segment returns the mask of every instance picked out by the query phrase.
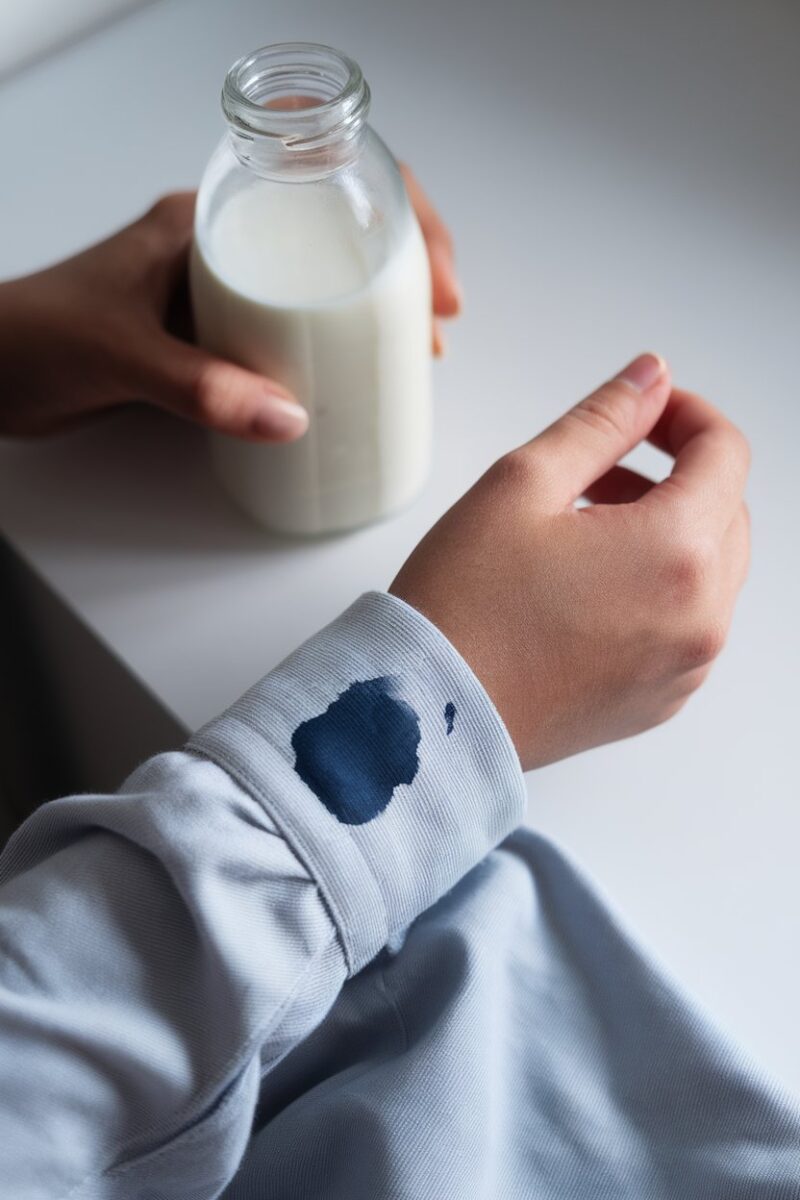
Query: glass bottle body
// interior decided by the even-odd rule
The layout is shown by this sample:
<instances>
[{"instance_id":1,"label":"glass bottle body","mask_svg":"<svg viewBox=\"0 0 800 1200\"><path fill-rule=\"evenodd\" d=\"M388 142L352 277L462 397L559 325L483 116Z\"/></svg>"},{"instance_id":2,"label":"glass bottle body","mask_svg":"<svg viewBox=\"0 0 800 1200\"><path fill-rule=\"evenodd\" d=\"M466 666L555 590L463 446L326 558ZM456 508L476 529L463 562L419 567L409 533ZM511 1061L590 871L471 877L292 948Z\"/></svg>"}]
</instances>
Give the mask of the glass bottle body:
<instances>
[{"instance_id":1,"label":"glass bottle body","mask_svg":"<svg viewBox=\"0 0 800 1200\"><path fill-rule=\"evenodd\" d=\"M394 158L364 120L367 104L357 86L348 103L347 86L356 65L323 47L274 47L245 59L258 82L255 114L245 107L244 122L226 106L230 129L209 162L199 190L190 279L196 334L203 346L283 384L309 410L309 431L295 443L264 445L212 434L212 457L220 479L239 504L264 525L280 532L311 534L347 529L382 517L408 504L423 486L429 470L431 431L431 285L424 243ZM333 55L336 70L325 60L328 78L323 80L314 53ZM239 75L234 100L244 91L239 63ZM270 92L270 71L280 75Z\"/></svg>"}]
</instances>

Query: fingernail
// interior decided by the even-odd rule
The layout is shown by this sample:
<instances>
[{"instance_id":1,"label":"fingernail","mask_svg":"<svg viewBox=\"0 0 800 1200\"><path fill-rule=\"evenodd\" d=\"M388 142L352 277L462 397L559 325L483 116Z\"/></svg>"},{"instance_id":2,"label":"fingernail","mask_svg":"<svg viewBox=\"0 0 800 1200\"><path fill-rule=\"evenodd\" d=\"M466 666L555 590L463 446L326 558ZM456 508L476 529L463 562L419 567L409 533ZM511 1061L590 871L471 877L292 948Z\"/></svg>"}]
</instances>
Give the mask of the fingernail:
<instances>
[{"instance_id":1,"label":"fingernail","mask_svg":"<svg viewBox=\"0 0 800 1200\"><path fill-rule=\"evenodd\" d=\"M271 394L263 409L258 412L253 419L252 428L253 433L260 437L278 439L295 439L305 432L309 423L307 411L295 401Z\"/></svg>"},{"instance_id":2,"label":"fingernail","mask_svg":"<svg viewBox=\"0 0 800 1200\"><path fill-rule=\"evenodd\" d=\"M617 380L628 383L637 391L641 393L648 391L661 379L666 370L666 361L658 355L651 353L646 353L637 357L616 376Z\"/></svg>"},{"instance_id":3,"label":"fingernail","mask_svg":"<svg viewBox=\"0 0 800 1200\"><path fill-rule=\"evenodd\" d=\"M441 315L449 317L459 316L463 306L463 290L457 275L451 252L441 244L434 244L430 250L431 262L435 284L434 291L436 295L437 302L443 306Z\"/></svg>"}]
</instances>

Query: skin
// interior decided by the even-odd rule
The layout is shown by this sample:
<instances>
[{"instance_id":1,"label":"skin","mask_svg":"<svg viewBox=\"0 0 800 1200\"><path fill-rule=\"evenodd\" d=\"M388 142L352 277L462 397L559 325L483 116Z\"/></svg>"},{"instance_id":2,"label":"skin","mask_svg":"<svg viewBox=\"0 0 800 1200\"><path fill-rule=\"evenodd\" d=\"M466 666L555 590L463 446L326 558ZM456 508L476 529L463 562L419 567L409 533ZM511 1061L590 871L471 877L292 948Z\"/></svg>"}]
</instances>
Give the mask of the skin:
<instances>
[{"instance_id":1,"label":"skin","mask_svg":"<svg viewBox=\"0 0 800 1200\"><path fill-rule=\"evenodd\" d=\"M654 355L644 355L530 442L502 457L438 522L411 555L389 589L428 617L454 644L483 683L505 723L525 769L531 769L597 745L633 735L671 718L704 680L725 639L749 558L749 521L742 497L749 464L748 445L740 432L718 411L695 394L671 388L668 367ZM615 464L644 438L674 457L673 473L659 485ZM593 502L589 508L574 507L582 494Z\"/></svg>"},{"instance_id":2,"label":"skin","mask_svg":"<svg viewBox=\"0 0 800 1200\"><path fill-rule=\"evenodd\" d=\"M152 404L205 426L252 441L292 441L304 433L309 422L305 411L280 384L213 356L192 343L186 276L188 252L192 236L195 193L185 192L164 196L138 220L102 242L41 272L0 284L0 435L37 436L70 426L106 410L136 401ZM441 353L442 341L438 318L457 315L461 303L449 233L408 168L401 168L428 247L433 281L434 353Z\"/></svg>"}]
</instances>

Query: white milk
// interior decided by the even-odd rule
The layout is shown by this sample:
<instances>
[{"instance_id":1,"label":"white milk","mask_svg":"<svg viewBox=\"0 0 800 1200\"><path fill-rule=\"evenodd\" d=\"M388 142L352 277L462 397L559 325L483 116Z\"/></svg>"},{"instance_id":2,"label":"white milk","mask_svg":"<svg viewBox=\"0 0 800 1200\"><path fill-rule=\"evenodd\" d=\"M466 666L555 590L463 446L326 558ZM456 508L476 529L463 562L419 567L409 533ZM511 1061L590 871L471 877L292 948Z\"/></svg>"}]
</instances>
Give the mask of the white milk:
<instances>
[{"instance_id":1,"label":"white milk","mask_svg":"<svg viewBox=\"0 0 800 1200\"><path fill-rule=\"evenodd\" d=\"M265 188L256 184L229 196L213 219L204 243L194 245L191 266L192 298L198 339L206 348L284 383L309 411L310 427L302 439L292 444L257 445L221 435L213 435L213 460L223 483L244 509L269 528L292 533L316 533L348 528L376 519L409 503L422 487L429 469L431 434L431 304L429 266L420 230L411 212L393 255L374 275L367 266L364 233L358 228L354 212L338 188L319 182Z\"/></svg>"}]
</instances>

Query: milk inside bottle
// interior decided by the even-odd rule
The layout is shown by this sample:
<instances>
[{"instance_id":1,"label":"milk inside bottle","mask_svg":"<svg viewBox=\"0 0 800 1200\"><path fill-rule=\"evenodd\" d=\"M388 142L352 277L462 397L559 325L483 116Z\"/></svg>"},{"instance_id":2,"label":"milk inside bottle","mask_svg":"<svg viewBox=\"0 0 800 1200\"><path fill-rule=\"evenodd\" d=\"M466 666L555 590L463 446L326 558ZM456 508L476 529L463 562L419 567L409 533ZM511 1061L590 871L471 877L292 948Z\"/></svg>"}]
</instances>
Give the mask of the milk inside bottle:
<instances>
[{"instance_id":1,"label":"milk inside bottle","mask_svg":"<svg viewBox=\"0 0 800 1200\"><path fill-rule=\"evenodd\" d=\"M249 443L224 435L212 435L212 456L218 476L239 505L269 528L289 533L322 533L361 525L407 505L423 486L429 469L431 433L431 286L426 250L395 161L365 121L370 96L358 66L327 47L294 44L265 48L235 64L226 79L222 100L230 130L209 163L199 191L190 278L196 335L203 346L284 384L309 411L309 430L298 442L272 445Z\"/></svg>"}]
</instances>

